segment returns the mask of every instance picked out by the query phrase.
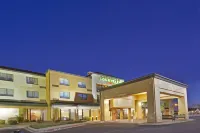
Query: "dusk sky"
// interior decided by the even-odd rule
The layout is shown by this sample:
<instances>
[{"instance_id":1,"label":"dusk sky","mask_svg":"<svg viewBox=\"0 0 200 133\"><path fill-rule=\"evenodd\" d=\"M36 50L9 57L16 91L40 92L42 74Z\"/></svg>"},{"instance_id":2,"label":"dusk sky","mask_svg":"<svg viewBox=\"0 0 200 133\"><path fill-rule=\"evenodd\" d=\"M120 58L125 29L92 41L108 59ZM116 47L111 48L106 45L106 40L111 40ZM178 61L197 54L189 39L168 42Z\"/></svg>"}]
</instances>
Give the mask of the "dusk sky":
<instances>
[{"instance_id":1,"label":"dusk sky","mask_svg":"<svg viewBox=\"0 0 200 133\"><path fill-rule=\"evenodd\" d=\"M200 103L200 0L52 0L0 0L0 49L1 53L0 60L0 65L30 70L45 73L47 69L53 69L65 72L81 75L86 75L88 71L97 71L113 75L128 80L154 72L162 75L185 83L189 85L188 92L189 104Z\"/></svg>"}]
</instances>

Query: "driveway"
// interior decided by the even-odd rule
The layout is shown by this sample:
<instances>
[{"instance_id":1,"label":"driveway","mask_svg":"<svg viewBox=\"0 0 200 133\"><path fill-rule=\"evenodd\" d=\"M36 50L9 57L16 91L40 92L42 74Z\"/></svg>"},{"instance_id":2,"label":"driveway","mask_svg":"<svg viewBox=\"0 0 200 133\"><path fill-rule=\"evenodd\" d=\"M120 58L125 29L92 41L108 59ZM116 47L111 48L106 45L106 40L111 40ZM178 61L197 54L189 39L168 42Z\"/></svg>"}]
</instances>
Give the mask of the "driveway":
<instances>
[{"instance_id":1,"label":"driveway","mask_svg":"<svg viewBox=\"0 0 200 133\"><path fill-rule=\"evenodd\" d=\"M88 124L84 126L68 129L63 130L54 132L52 133L134 133L151 133L149 132L156 133L195 133L200 131L200 117L195 117L196 120L194 121L182 123L174 124L170 125L156 126L139 126L135 124L119 123L104 123L92 124ZM9 133L12 131L8 130L6 131L1 131L1 133ZM24 130L24 133L31 133L29 132Z\"/></svg>"}]
</instances>

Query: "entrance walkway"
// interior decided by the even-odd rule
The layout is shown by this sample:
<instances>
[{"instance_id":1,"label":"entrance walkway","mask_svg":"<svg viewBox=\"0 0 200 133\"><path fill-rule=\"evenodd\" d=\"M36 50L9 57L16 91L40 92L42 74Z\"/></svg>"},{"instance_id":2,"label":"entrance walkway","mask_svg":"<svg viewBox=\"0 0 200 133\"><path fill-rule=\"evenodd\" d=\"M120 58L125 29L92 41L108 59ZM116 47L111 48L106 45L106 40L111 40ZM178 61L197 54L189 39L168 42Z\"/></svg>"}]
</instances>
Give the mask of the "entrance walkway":
<instances>
[{"instance_id":1,"label":"entrance walkway","mask_svg":"<svg viewBox=\"0 0 200 133\"><path fill-rule=\"evenodd\" d=\"M107 122L120 123L131 123L138 124L147 123L147 120L130 120L132 121L126 120L117 120L115 121L105 121Z\"/></svg>"},{"instance_id":2,"label":"entrance walkway","mask_svg":"<svg viewBox=\"0 0 200 133\"><path fill-rule=\"evenodd\" d=\"M125 123L129 124L127 123L131 124L130 123L142 125L168 125L173 124L186 122L191 121L193 121L193 119L188 119L190 120L178 120L174 121L170 120L162 120L162 122L154 123L147 123L147 120L130 120L132 121L125 120L121 120L111 121L107 121L105 122L116 123Z\"/></svg>"}]
</instances>

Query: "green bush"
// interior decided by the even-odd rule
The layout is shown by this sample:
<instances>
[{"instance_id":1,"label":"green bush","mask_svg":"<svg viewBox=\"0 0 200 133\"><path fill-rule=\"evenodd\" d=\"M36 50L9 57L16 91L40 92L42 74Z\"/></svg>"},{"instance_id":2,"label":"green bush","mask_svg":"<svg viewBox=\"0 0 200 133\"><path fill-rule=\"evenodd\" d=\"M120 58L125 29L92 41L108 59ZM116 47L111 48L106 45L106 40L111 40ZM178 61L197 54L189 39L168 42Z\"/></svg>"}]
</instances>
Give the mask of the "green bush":
<instances>
[{"instance_id":1,"label":"green bush","mask_svg":"<svg viewBox=\"0 0 200 133\"><path fill-rule=\"evenodd\" d=\"M16 119L18 123L20 123L24 122L24 117L22 116L16 116Z\"/></svg>"},{"instance_id":2,"label":"green bush","mask_svg":"<svg viewBox=\"0 0 200 133\"><path fill-rule=\"evenodd\" d=\"M90 121L90 117L83 117L83 120L88 121Z\"/></svg>"},{"instance_id":3,"label":"green bush","mask_svg":"<svg viewBox=\"0 0 200 133\"><path fill-rule=\"evenodd\" d=\"M29 122L29 120L27 119L25 119L24 122Z\"/></svg>"},{"instance_id":4,"label":"green bush","mask_svg":"<svg viewBox=\"0 0 200 133\"><path fill-rule=\"evenodd\" d=\"M31 122L36 122L36 120L31 120Z\"/></svg>"},{"instance_id":5,"label":"green bush","mask_svg":"<svg viewBox=\"0 0 200 133\"><path fill-rule=\"evenodd\" d=\"M12 125L16 125L17 124L17 120L8 120L8 124Z\"/></svg>"},{"instance_id":6,"label":"green bush","mask_svg":"<svg viewBox=\"0 0 200 133\"><path fill-rule=\"evenodd\" d=\"M35 121L38 123L42 123L44 121L40 120Z\"/></svg>"},{"instance_id":7,"label":"green bush","mask_svg":"<svg viewBox=\"0 0 200 133\"><path fill-rule=\"evenodd\" d=\"M5 120L0 120L0 124L5 124Z\"/></svg>"},{"instance_id":8,"label":"green bush","mask_svg":"<svg viewBox=\"0 0 200 133\"><path fill-rule=\"evenodd\" d=\"M60 122L60 120L54 120L55 124L56 123Z\"/></svg>"},{"instance_id":9,"label":"green bush","mask_svg":"<svg viewBox=\"0 0 200 133\"><path fill-rule=\"evenodd\" d=\"M17 117L12 117L8 118L8 120L16 120L17 122Z\"/></svg>"}]
</instances>

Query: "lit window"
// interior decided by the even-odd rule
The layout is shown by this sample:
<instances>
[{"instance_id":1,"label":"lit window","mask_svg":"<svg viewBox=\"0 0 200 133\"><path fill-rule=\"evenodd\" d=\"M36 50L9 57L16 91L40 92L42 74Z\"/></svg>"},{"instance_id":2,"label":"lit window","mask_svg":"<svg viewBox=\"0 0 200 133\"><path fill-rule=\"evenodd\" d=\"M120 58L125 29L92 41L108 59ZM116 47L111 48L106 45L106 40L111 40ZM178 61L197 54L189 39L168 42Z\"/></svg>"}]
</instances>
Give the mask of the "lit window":
<instances>
[{"instance_id":1,"label":"lit window","mask_svg":"<svg viewBox=\"0 0 200 133\"><path fill-rule=\"evenodd\" d=\"M81 88L86 88L86 84L83 82L78 82L78 87Z\"/></svg>"},{"instance_id":2,"label":"lit window","mask_svg":"<svg viewBox=\"0 0 200 133\"><path fill-rule=\"evenodd\" d=\"M60 92L60 98L70 99L70 92Z\"/></svg>"},{"instance_id":3,"label":"lit window","mask_svg":"<svg viewBox=\"0 0 200 133\"><path fill-rule=\"evenodd\" d=\"M0 88L0 96L14 96L14 90L12 89Z\"/></svg>"},{"instance_id":4,"label":"lit window","mask_svg":"<svg viewBox=\"0 0 200 133\"><path fill-rule=\"evenodd\" d=\"M60 85L64 85L69 86L69 80L62 78L60 78Z\"/></svg>"},{"instance_id":5,"label":"lit window","mask_svg":"<svg viewBox=\"0 0 200 133\"><path fill-rule=\"evenodd\" d=\"M36 78L30 77L26 77L26 83L29 84L33 84L37 85L38 83L38 79Z\"/></svg>"},{"instance_id":6,"label":"lit window","mask_svg":"<svg viewBox=\"0 0 200 133\"><path fill-rule=\"evenodd\" d=\"M39 92L37 91L27 91L27 97L30 98L39 98Z\"/></svg>"},{"instance_id":7,"label":"lit window","mask_svg":"<svg viewBox=\"0 0 200 133\"><path fill-rule=\"evenodd\" d=\"M78 92L78 97L82 100L87 100L87 94L79 93Z\"/></svg>"},{"instance_id":8,"label":"lit window","mask_svg":"<svg viewBox=\"0 0 200 133\"><path fill-rule=\"evenodd\" d=\"M13 74L1 73L0 71L0 80L11 81L13 81Z\"/></svg>"}]
</instances>

